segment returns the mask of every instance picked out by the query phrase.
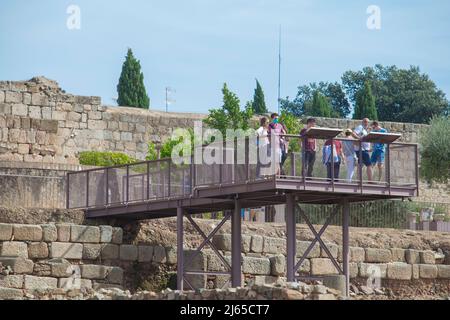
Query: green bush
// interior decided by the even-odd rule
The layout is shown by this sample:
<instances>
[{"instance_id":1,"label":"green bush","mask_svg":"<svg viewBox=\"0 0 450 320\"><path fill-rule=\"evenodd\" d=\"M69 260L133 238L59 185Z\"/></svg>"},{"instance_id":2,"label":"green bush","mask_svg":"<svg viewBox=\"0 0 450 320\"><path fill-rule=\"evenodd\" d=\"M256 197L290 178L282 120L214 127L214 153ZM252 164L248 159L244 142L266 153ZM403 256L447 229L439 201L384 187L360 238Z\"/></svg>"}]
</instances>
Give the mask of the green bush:
<instances>
[{"instance_id":1,"label":"green bush","mask_svg":"<svg viewBox=\"0 0 450 320\"><path fill-rule=\"evenodd\" d=\"M128 164L136 162L137 160L123 153L117 152L110 152L88 151L84 151L79 153L79 158L80 164L84 165L99 166L111 166Z\"/></svg>"}]
</instances>

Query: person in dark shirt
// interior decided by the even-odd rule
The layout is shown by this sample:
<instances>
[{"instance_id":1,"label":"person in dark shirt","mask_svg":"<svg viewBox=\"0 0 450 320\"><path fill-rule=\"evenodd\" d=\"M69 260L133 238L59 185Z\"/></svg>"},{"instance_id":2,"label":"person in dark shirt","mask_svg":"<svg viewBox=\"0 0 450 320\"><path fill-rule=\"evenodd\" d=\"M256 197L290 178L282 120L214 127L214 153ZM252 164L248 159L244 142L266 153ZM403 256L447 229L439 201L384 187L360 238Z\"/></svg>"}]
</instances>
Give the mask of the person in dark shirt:
<instances>
[{"instance_id":1,"label":"person in dark shirt","mask_svg":"<svg viewBox=\"0 0 450 320\"><path fill-rule=\"evenodd\" d=\"M323 161L327 168L327 177L330 181L333 176L333 180L338 180L339 178L340 166L341 162L345 162L345 157L343 151L342 143L338 140L327 139L324 145L324 151L323 153L324 161ZM332 165L334 166L333 171L335 172L332 172ZM332 151L332 143L334 148ZM333 174L331 174L334 173L334 177Z\"/></svg>"},{"instance_id":2,"label":"person in dark shirt","mask_svg":"<svg viewBox=\"0 0 450 320\"><path fill-rule=\"evenodd\" d=\"M308 177L312 177L313 173L314 165L316 157L316 150L317 148L316 139L312 138L304 137L308 129L315 127L317 121L313 118L308 118L307 120L306 127L300 131L301 140L302 154L302 160L304 164L304 169L303 176Z\"/></svg>"}]
</instances>

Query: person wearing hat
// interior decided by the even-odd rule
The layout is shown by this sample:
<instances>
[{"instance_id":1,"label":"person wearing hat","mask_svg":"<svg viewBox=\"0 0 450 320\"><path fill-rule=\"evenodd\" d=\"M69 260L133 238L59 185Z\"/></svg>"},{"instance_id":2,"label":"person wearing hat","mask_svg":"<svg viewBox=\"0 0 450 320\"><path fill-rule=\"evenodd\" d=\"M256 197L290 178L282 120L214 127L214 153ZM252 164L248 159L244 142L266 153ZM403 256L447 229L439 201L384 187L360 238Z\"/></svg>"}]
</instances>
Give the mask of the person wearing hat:
<instances>
[{"instance_id":1,"label":"person wearing hat","mask_svg":"<svg viewBox=\"0 0 450 320\"><path fill-rule=\"evenodd\" d=\"M346 181L349 183L353 182L352 181L355 169L355 164L357 160L357 158L355 150L355 140L353 137L353 132L351 129L347 129L346 128L345 133L346 140L342 141L342 151L345 157L347 168Z\"/></svg>"}]
</instances>

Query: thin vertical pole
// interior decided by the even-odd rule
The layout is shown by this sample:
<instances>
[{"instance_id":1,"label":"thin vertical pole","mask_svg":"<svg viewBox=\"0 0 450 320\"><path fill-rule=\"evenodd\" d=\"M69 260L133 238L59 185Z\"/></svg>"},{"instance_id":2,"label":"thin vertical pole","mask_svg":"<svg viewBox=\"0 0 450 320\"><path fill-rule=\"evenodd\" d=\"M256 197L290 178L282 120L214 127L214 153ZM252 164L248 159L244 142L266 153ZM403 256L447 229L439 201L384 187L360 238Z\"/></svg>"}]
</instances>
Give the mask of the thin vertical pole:
<instances>
[{"instance_id":1,"label":"thin vertical pole","mask_svg":"<svg viewBox=\"0 0 450 320\"><path fill-rule=\"evenodd\" d=\"M105 201L106 199L105 205L108 205L109 203L109 191L108 193L109 185L109 170L107 167L105 170Z\"/></svg>"},{"instance_id":2,"label":"thin vertical pole","mask_svg":"<svg viewBox=\"0 0 450 320\"><path fill-rule=\"evenodd\" d=\"M416 196L419 196L419 169L418 152L418 146L419 145L415 144L415 151L414 149L415 155L415 174L416 192Z\"/></svg>"},{"instance_id":3,"label":"thin vertical pole","mask_svg":"<svg viewBox=\"0 0 450 320\"><path fill-rule=\"evenodd\" d=\"M342 240L343 252L342 256L343 262L343 271L345 278L345 286L346 290L345 295L348 296L349 294L349 283L350 285L349 278L349 205L348 200L344 199L342 202Z\"/></svg>"},{"instance_id":4,"label":"thin vertical pole","mask_svg":"<svg viewBox=\"0 0 450 320\"><path fill-rule=\"evenodd\" d=\"M335 173L334 166L334 140L335 139L331 138L331 160L330 164L331 168L331 178L332 190L334 193L334 171Z\"/></svg>"},{"instance_id":5,"label":"thin vertical pole","mask_svg":"<svg viewBox=\"0 0 450 320\"><path fill-rule=\"evenodd\" d=\"M184 270L184 257L183 236L184 236L183 231L183 213L184 215L183 209L180 205L177 208L177 289L179 290L183 290Z\"/></svg>"},{"instance_id":6,"label":"thin vertical pole","mask_svg":"<svg viewBox=\"0 0 450 320\"><path fill-rule=\"evenodd\" d=\"M294 177L296 176L296 171L295 156L294 152L292 152L290 153L291 163L291 176Z\"/></svg>"},{"instance_id":7,"label":"thin vertical pole","mask_svg":"<svg viewBox=\"0 0 450 320\"><path fill-rule=\"evenodd\" d=\"M130 202L129 201L129 165L127 165L126 168L126 203Z\"/></svg>"},{"instance_id":8,"label":"thin vertical pole","mask_svg":"<svg viewBox=\"0 0 450 320\"><path fill-rule=\"evenodd\" d=\"M172 196L171 195L171 160L169 160L167 161L168 165L168 197Z\"/></svg>"},{"instance_id":9,"label":"thin vertical pole","mask_svg":"<svg viewBox=\"0 0 450 320\"><path fill-rule=\"evenodd\" d=\"M89 172L91 171L87 171L86 174L86 207L89 207Z\"/></svg>"},{"instance_id":10,"label":"thin vertical pole","mask_svg":"<svg viewBox=\"0 0 450 320\"><path fill-rule=\"evenodd\" d=\"M278 99L277 103L278 109L278 113L280 113L280 109L281 91L281 24L279 27L279 47L278 72Z\"/></svg>"},{"instance_id":11,"label":"thin vertical pole","mask_svg":"<svg viewBox=\"0 0 450 320\"><path fill-rule=\"evenodd\" d=\"M358 166L359 180L360 189L361 195L363 192L363 176L362 178L363 172L362 168L363 164L362 153L362 143L360 139L359 142L359 148L358 152L359 152Z\"/></svg>"},{"instance_id":12,"label":"thin vertical pole","mask_svg":"<svg viewBox=\"0 0 450 320\"><path fill-rule=\"evenodd\" d=\"M386 169L385 167L386 173L386 177L388 189L389 195L391 194L391 176L390 157L390 144L387 144L386 147Z\"/></svg>"},{"instance_id":13,"label":"thin vertical pole","mask_svg":"<svg viewBox=\"0 0 450 320\"><path fill-rule=\"evenodd\" d=\"M286 197L286 223L287 245L287 282L295 282L295 267L296 245L296 225L295 214L294 199L294 195L288 194Z\"/></svg>"},{"instance_id":14,"label":"thin vertical pole","mask_svg":"<svg viewBox=\"0 0 450 320\"><path fill-rule=\"evenodd\" d=\"M232 250L231 254L232 270L231 278L232 282L232 287L241 287L241 212L241 205L240 201L236 198L234 202L234 211L231 218L232 232Z\"/></svg>"},{"instance_id":15,"label":"thin vertical pole","mask_svg":"<svg viewBox=\"0 0 450 320\"><path fill-rule=\"evenodd\" d=\"M148 200L150 197L150 162L147 162L147 192L146 199Z\"/></svg>"},{"instance_id":16,"label":"thin vertical pole","mask_svg":"<svg viewBox=\"0 0 450 320\"><path fill-rule=\"evenodd\" d=\"M66 209L69 209L70 204L69 199L70 201L70 181L69 179L70 173L67 173L66 186Z\"/></svg>"}]
</instances>

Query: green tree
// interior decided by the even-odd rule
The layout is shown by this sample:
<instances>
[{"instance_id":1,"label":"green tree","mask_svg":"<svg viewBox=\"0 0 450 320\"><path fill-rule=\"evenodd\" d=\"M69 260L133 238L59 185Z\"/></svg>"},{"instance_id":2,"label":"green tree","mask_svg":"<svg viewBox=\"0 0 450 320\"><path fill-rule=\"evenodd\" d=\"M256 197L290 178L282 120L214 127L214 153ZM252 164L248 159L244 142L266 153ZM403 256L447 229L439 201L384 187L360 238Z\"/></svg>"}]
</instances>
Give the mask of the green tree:
<instances>
[{"instance_id":1,"label":"green tree","mask_svg":"<svg viewBox=\"0 0 450 320\"><path fill-rule=\"evenodd\" d=\"M264 94L264 93L260 84L258 80L256 80L256 87L254 93L252 105L252 109L254 114L263 114L268 112L265 101Z\"/></svg>"},{"instance_id":2,"label":"green tree","mask_svg":"<svg viewBox=\"0 0 450 320\"><path fill-rule=\"evenodd\" d=\"M320 117L330 117L332 113L332 111L331 107L328 102L328 100L317 90L316 90L313 95L313 99L311 104L306 105L305 114L306 115Z\"/></svg>"},{"instance_id":3,"label":"green tree","mask_svg":"<svg viewBox=\"0 0 450 320\"><path fill-rule=\"evenodd\" d=\"M243 110L240 109L240 101L236 94L229 90L225 82L222 89L223 97L223 104L221 108L213 109L209 109L209 114L203 122L211 128L218 129L222 134L225 139L226 135L226 129L241 129L245 130L249 128L252 115L253 115L252 106L250 102L248 102Z\"/></svg>"},{"instance_id":4,"label":"green tree","mask_svg":"<svg viewBox=\"0 0 450 320\"><path fill-rule=\"evenodd\" d=\"M301 125L300 119L291 114L286 112L282 112L280 116L280 122L286 126L288 134L299 134L302 128L302 123ZM299 152L300 150L300 145L298 139L289 139L289 150L293 152Z\"/></svg>"},{"instance_id":5,"label":"green tree","mask_svg":"<svg viewBox=\"0 0 450 320\"><path fill-rule=\"evenodd\" d=\"M449 115L450 111L450 104L442 90L438 89L433 81L425 74L421 73L419 68L412 66L408 69L399 69L395 66L389 66L375 65L375 67L366 67L359 71L348 71L343 74L342 79L343 86L350 100L355 104L357 99L358 92L362 89L367 81L370 81L372 92L374 96L379 120L386 121L410 122L417 123L428 123L433 116Z\"/></svg>"},{"instance_id":6,"label":"green tree","mask_svg":"<svg viewBox=\"0 0 450 320\"><path fill-rule=\"evenodd\" d=\"M433 117L430 122L431 125L421 130L419 138L421 154L420 173L430 183L435 182L446 183L448 184L450 177L450 116L443 116L441 117Z\"/></svg>"},{"instance_id":7,"label":"green tree","mask_svg":"<svg viewBox=\"0 0 450 320\"><path fill-rule=\"evenodd\" d=\"M148 109L150 102L144 84L144 78L139 61L135 58L131 49L128 49L127 55L122 67L122 70L117 87L118 95L117 102L119 106L128 106Z\"/></svg>"},{"instance_id":8,"label":"green tree","mask_svg":"<svg viewBox=\"0 0 450 320\"><path fill-rule=\"evenodd\" d=\"M317 91L327 98L328 101L332 108L331 117L337 117L341 118L346 117L350 114L350 105L342 86L337 82L332 83L324 82L320 82L318 83L311 83L307 85L299 86L296 97L291 102L288 97L281 100L281 109L298 117L305 116L311 116L308 112L311 108L314 92Z\"/></svg>"},{"instance_id":9,"label":"green tree","mask_svg":"<svg viewBox=\"0 0 450 320\"><path fill-rule=\"evenodd\" d=\"M373 95L370 84L367 80L363 87L357 94L356 103L354 112L353 119L359 119L368 118L374 120L378 120L377 109L376 110L375 99Z\"/></svg>"}]
</instances>

